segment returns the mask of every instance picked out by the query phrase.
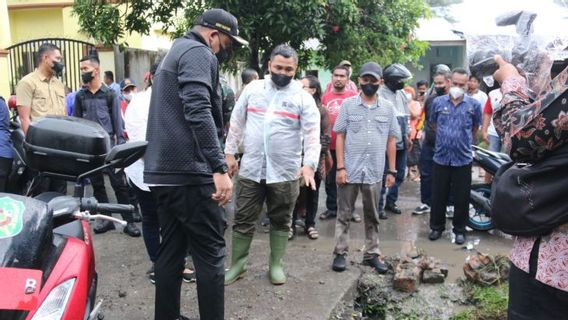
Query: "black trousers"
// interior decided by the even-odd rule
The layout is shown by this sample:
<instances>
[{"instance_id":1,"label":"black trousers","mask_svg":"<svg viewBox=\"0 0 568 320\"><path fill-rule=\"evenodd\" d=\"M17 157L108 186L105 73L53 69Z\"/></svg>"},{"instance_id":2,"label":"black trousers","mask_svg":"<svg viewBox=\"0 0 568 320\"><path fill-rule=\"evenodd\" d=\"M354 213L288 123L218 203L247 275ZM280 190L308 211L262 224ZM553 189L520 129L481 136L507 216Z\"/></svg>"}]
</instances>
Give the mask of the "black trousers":
<instances>
[{"instance_id":1,"label":"black trousers","mask_svg":"<svg viewBox=\"0 0 568 320\"><path fill-rule=\"evenodd\" d=\"M12 158L8 158L0 157L0 192L6 192L7 185L7 181L11 171L12 167L13 160Z\"/></svg>"},{"instance_id":2,"label":"black trousers","mask_svg":"<svg viewBox=\"0 0 568 320\"><path fill-rule=\"evenodd\" d=\"M110 169L103 172L108 175L111 185L115 193L118 204L130 204L129 189L126 176L122 170L117 173L112 169ZM108 203L109 199L106 190L103 173L101 173L92 176L89 178L91 182L94 196L98 202L104 203ZM122 213L121 215L124 220L129 223L133 222L132 213Z\"/></svg>"},{"instance_id":3,"label":"black trousers","mask_svg":"<svg viewBox=\"0 0 568 320\"><path fill-rule=\"evenodd\" d=\"M469 214L469 198L471 187L471 163L467 165L458 167L446 166L440 165L434 162L432 176L432 202L430 218L430 228L433 230L444 231L446 219L445 217L446 207L448 204L448 198L451 189L454 198L454 208L453 229L453 233L465 233L466 222Z\"/></svg>"},{"instance_id":4,"label":"black trousers","mask_svg":"<svg viewBox=\"0 0 568 320\"><path fill-rule=\"evenodd\" d=\"M535 279L537 268L539 241L537 241L534 246L530 256L528 274L511 263L511 267L509 275L509 293L508 316L508 320L535 320L564 319L568 319L568 292L560 290L542 283Z\"/></svg>"},{"instance_id":5,"label":"black trousers","mask_svg":"<svg viewBox=\"0 0 568 320\"><path fill-rule=\"evenodd\" d=\"M223 235L223 230L225 223L223 209L210 197L215 191L214 184L208 185L160 187L151 187L152 193L155 197L162 238L155 267L156 285L155 308L155 320L171 320L180 318L180 300L182 277L182 272L184 268L184 259L188 250L191 252L195 269L200 320L224 320L224 279L225 241Z\"/></svg>"},{"instance_id":6,"label":"black trousers","mask_svg":"<svg viewBox=\"0 0 568 320\"><path fill-rule=\"evenodd\" d=\"M316 190L315 191L310 188L301 185L300 193L305 192L306 194L304 199L305 201L306 212L305 221L305 232L311 227L315 227L315 218L317 213L319 201L319 189L321 184L322 178L320 172L316 171L314 178L316 186ZM295 227L295 222L298 217L298 205L297 205L293 212L292 222L292 226Z\"/></svg>"},{"instance_id":7,"label":"black trousers","mask_svg":"<svg viewBox=\"0 0 568 320\"><path fill-rule=\"evenodd\" d=\"M140 209L142 216L142 230L143 238L149 257L152 262L156 262L160 243L160 228L157 213L157 207L156 202L151 192L148 192L140 189L132 182L131 188L135 193Z\"/></svg>"},{"instance_id":8,"label":"black trousers","mask_svg":"<svg viewBox=\"0 0 568 320\"><path fill-rule=\"evenodd\" d=\"M337 168L336 151L334 150L330 150L331 155L333 160L333 165L326 178L325 185L325 189L327 197L326 198L326 209L336 215L337 209L337 195L336 172Z\"/></svg>"}]
</instances>

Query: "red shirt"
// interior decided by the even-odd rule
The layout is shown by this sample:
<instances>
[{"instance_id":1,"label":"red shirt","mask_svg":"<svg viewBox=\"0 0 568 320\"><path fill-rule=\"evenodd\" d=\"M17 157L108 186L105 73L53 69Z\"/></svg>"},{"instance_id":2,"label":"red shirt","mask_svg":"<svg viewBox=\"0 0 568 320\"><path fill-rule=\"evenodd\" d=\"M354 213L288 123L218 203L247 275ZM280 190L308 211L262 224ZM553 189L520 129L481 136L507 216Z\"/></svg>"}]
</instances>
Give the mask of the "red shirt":
<instances>
[{"instance_id":1,"label":"red shirt","mask_svg":"<svg viewBox=\"0 0 568 320\"><path fill-rule=\"evenodd\" d=\"M359 93L352 91L345 91L341 93L330 91L325 94L322 98L322 106L326 108L328 112L329 116L329 124L332 129L337 118L342 103L344 99L357 95ZM332 130L331 134L331 138L330 149L335 151L336 145L336 133Z\"/></svg>"},{"instance_id":2,"label":"red shirt","mask_svg":"<svg viewBox=\"0 0 568 320\"><path fill-rule=\"evenodd\" d=\"M483 111L485 114L492 115L493 113L493 109L491 103L491 99L487 99L487 100L484 107Z\"/></svg>"}]
</instances>

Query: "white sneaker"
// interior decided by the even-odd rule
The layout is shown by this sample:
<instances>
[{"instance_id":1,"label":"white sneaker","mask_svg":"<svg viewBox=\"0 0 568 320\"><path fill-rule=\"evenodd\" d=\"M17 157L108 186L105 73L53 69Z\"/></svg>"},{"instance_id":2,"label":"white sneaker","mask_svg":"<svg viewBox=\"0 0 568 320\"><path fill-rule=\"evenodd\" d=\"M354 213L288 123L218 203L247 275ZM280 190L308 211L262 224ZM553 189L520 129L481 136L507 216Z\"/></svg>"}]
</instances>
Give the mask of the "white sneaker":
<instances>
[{"instance_id":1,"label":"white sneaker","mask_svg":"<svg viewBox=\"0 0 568 320\"><path fill-rule=\"evenodd\" d=\"M446 209L446 218L448 219L452 219L454 216L454 206L447 206Z\"/></svg>"},{"instance_id":2,"label":"white sneaker","mask_svg":"<svg viewBox=\"0 0 568 320\"><path fill-rule=\"evenodd\" d=\"M412 214L417 215L421 215L425 214L430 213L430 207L426 204L421 204L421 205L415 208L413 212L412 210Z\"/></svg>"}]
</instances>

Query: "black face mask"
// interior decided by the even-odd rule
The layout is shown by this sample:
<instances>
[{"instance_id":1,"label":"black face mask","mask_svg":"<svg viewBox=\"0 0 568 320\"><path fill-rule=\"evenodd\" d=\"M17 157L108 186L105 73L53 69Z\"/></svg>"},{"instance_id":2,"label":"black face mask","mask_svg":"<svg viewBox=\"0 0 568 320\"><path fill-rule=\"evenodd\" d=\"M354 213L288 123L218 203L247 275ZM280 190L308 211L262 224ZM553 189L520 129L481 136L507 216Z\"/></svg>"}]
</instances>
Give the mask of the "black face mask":
<instances>
[{"instance_id":1,"label":"black face mask","mask_svg":"<svg viewBox=\"0 0 568 320\"><path fill-rule=\"evenodd\" d=\"M215 54L219 63L220 64L229 60L232 54L232 50L228 49L221 44L221 39L219 35L219 38L220 50L216 53Z\"/></svg>"},{"instance_id":2,"label":"black face mask","mask_svg":"<svg viewBox=\"0 0 568 320\"><path fill-rule=\"evenodd\" d=\"M366 84L362 84L361 87L362 90L365 95L365 96L370 97L375 95L379 88L379 84L368 83Z\"/></svg>"},{"instance_id":3,"label":"black face mask","mask_svg":"<svg viewBox=\"0 0 568 320\"><path fill-rule=\"evenodd\" d=\"M64 67L64 65L60 62L55 61L52 67L52 70L56 73L54 74L59 74L63 71Z\"/></svg>"},{"instance_id":4,"label":"black face mask","mask_svg":"<svg viewBox=\"0 0 568 320\"><path fill-rule=\"evenodd\" d=\"M271 72L271 79L277 86L281 88L287 86L291 81L293 77L294 76L288 76L284 74L280 74L274 73Z\"/></svg>"},{"instance_id":5,"label":"black face mask","mask_svg":"<svg viewBox=\"0 0 568 320\"><path fill-rule=\"evenodd\" d=\"M438 96L441 96L446 94L446 91L444 87L435 87L435 91Z\"/></svg>"},{"instance_id":6,"label":"black face mask","mask_svg":"<svg viewBox=\"0 0 568 320\"><path fill-rule=\"evenodd\" d=\"M391 91L395 92L404 88L404 83L402 82L385 82L385 84Z\"/></svg>"},{"instance_id":7,"label":"black face mask","mask_svg":"<svg viewBox=\"0 0 568 320\"><path fill-rule=\"evenodd\" d=\"M93 71L89 71L91 72L86 72L81 74L81 76L83 83L87 84L91 82L94 78L93 75Z\"/></svg>"},{"instance_id":8,"label":"black face mask","mask_svg":"<svg viewBox=\"0 0 568 320\"><path fill-rule=\"evenodd\" d=\"M220 64L229 60L231 56L232 52L221 45L220 48L220 50L215 54L219 63Z\"/></svg>"}]
</instances>

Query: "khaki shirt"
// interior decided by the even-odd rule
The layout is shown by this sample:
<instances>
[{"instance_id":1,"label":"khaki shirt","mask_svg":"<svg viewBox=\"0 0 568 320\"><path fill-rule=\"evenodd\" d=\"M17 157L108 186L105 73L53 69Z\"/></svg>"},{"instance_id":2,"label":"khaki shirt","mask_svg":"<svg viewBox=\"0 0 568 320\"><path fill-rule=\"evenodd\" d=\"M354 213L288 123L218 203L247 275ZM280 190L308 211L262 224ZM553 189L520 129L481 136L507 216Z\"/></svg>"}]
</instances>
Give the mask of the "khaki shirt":
<instances>
[{"instance_id":1,"label":"khaki shirt","mask_svg":"<svg viewBox=\"0 0 568 320\"><path fill-rule=\"evenodd\" d=\"M47 115L67 115L65 103L65 92L63 83L57 77L52 77L49 79L43 75L37 70L27 75L21 79L16 88L16 96L18 106L31 107L31 115L32 121L43 117Z\"/></svg>"}]
</instances>

